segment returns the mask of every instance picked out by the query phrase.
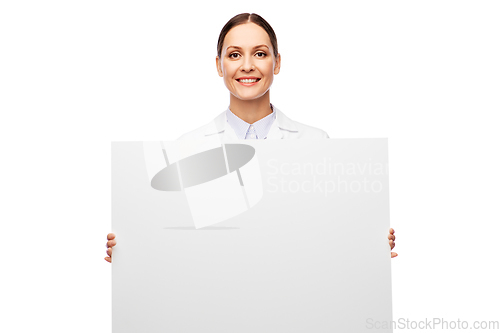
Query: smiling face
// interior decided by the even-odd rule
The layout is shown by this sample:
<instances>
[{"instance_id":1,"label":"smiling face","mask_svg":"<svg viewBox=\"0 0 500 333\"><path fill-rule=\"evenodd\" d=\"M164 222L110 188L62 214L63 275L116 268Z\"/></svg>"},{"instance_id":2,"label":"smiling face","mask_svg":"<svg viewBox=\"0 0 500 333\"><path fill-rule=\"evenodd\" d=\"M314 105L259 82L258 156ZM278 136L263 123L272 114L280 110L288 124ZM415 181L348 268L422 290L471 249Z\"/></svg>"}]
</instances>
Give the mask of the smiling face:
<instances>
[{"instance_id":1,"label":"smiling face","mask_svg":"<svg viewBox=\"0 0 500 333\"><path fill-rule=\"evenodd\" d=\"M220 58L216 58L218 74L224 78L224 83L233 96L241 100L255 100L267 94L272 84L274 75L279 73L280 67L280 55L276 58L274 55L269 36L263 28L253 23L246 23L234 27L229 31L225 37Z\"/></svg>"}]
</instances>

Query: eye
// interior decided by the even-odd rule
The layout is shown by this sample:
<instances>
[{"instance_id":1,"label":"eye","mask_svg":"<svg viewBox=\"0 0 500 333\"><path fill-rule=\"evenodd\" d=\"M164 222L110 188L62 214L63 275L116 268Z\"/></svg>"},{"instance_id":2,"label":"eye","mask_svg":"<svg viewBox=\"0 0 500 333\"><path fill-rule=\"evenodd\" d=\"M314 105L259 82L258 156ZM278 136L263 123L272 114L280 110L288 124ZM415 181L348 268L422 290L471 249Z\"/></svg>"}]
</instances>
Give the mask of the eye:
<instances>
[{"instance_id":1,"label":"eye","mask_svg":"<svg viewBox=\"0 0 500 333\"><path fill-rule=\"evenodd\" d=\"M259 52L255 54L258 55L260 57L265 57L266 55L267 54L263 52Z\"/></svg>"},{"instance_id":2,"label":"eye","mask_svg":"<svg viewBox=\"0 0 500 333\"><path fill-rule=\"evenodd\" d=\"M238 58L236 57L240 55L237 53L231 53L228 57L233 59Z\"/></svg>"}]
</instances>

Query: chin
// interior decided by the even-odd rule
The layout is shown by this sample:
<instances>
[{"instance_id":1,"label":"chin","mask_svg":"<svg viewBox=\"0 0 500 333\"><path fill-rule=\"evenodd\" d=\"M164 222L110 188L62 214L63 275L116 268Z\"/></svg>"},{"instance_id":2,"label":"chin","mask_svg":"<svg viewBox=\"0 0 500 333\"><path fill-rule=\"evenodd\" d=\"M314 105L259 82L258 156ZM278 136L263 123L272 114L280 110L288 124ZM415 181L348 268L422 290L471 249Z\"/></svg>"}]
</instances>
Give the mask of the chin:
<instances>
[{"instance_id":1,"label":"chin","mask_svg":"<svg viewBox=\"0 0 500 333\"><path fill-rule=\"evenodd\" d=\"M254 94L235 94L236 97L241 100L255 100L260 98L264 96L265 95L265 91L264 93L258 94L252 93Z\"/></svg>"},{"instance_id":2,"label":"chin","mask_svg":"<svg viewBox=\"0 0 500 333\"><path fill-rule=\"evenodd\" d=\"M243 100L248 100L246 101L255 100L257 99L261 96L244 96L238 95L238 97L237 95L238 99Z\"/></svg>"}]
</instances>

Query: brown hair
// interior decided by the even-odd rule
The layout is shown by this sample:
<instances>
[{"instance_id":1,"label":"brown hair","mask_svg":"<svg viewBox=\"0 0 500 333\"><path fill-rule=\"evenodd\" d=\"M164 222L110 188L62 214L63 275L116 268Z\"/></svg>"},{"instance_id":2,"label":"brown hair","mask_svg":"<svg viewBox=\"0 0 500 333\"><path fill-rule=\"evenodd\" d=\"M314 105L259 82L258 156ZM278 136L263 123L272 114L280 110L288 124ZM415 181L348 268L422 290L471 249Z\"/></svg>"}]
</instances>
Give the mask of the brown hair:
<instances>
[{"instance_id":1,"label":"brown hair","mask_svg":"<svg viewBox=\"0 0 500 333\"><path fill-rule=\"evenodd\" d=\"M278 55L278 50L277 39L274 31L268 22L263 18L259 15L254 13L243 13L235 16L228 21L222 29L219 36L217 47L217 54L220 60L223 44L225 37L230 30L234 27L243 24L251 22L256 24L264 29L267 33L270 39L274 55L276 59Z\"/></svg>"}]
</instances>

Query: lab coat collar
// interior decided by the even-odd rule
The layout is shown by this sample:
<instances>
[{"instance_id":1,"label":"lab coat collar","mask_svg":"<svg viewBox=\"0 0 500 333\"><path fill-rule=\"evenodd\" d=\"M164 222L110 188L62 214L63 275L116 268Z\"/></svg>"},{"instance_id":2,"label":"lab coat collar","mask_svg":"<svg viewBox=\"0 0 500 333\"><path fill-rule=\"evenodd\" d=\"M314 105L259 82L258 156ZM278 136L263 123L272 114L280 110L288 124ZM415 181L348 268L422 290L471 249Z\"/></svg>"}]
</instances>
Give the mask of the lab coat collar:
<instances>
[{"instance_id":1,"label":"lab coat collar","mask_svg":"<svg viewBox=\"0 0 500 333\"><path fill-rule=\"evenodd\" d=\"M273 107L276 113L276 119L272 124L266 139L283 139L287 134L287 132L292 132L297 133L298 129L293 121L285 115L277 108L273 104ZM205 131L204 135L208 136L216 134L222 134L224 139L238 140L237 135L228 123L226 115L226 111L224 111L215 118Z\"/></svg>"}]
</instances>

